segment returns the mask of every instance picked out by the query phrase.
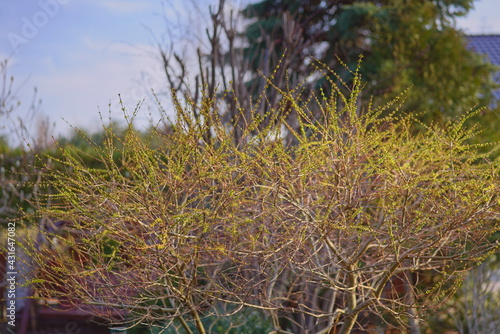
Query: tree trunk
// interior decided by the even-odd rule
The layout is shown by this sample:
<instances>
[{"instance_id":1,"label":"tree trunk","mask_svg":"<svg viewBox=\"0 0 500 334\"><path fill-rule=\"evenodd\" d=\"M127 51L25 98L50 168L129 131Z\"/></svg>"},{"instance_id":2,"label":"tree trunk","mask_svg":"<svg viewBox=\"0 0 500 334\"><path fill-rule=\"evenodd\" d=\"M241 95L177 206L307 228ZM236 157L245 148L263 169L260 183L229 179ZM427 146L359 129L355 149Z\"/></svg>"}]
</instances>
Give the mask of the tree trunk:
<instances>
[{"instance_id":1,"label":"tree trunk","mask_svg":"<svg viewBox=\"0 0 500 334\"><path fill-rule=\"evenodd\" d=\"M414 284L412 274L411 272L407 272L405 283L405 291L407 302L409 306L408 314L409 312L409 318L408 322L409 326L410 334L421 334L420 325L418 319L418 313L415 307L414 308L415 300L413 290L413 286Z\"/></svg>"}]
</instances>

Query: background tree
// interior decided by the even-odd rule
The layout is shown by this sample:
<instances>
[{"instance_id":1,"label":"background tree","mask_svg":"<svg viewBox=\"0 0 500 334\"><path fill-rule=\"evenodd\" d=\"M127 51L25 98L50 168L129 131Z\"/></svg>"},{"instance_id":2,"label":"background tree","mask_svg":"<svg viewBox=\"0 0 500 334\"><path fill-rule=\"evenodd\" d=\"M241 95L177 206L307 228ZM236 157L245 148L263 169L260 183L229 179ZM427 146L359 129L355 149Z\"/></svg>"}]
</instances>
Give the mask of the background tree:
<instances>
[{"instance_id":1,"label":"background tree","mask_svg":"<svg viewBox=\"0 0 500 334\"><path fill-rule=\"evenodd\" d=\"M288 1L264 0L247 6L242 14L251 21L244 34L247 45L244 56L252 60L252 71L256 73L263 58L271 58L271 66L276 66L282 57L284 66L295 76L302 78L310 76L314 69L306 57L313 56L340 74L340 79L348 81L353 77L343 67L343 62L351 69L355 68L359 55L363 54L365 59L361 71L366 82L365 99L375 97L377 101L386 101L410 87L411 93L408 97L405 110L409 112L425 112L433 118L452 115L465 111L475 105L490 105L494 85L492 77L493 67L472 51L467 49L465 37L455 27L455 18L467 14L472 7L474 0L458 0L446 1L436 0L414 1L399 0L387 1ZM324 87L325 81L317 80L313 84Z\"/></svg>"},{"instance_id":2,"label":"background tree","mask_svg":"<svg viewBox=\"0 0 500 334\"><path fill-rule=\"evenodd\" d=\"M15 220L26 210L34 210L34 203L40 184L40 170L35 169L35 154L48 149L50 145L51 126L47 119L38 117L38 122L31 123L16 115L22 106L18 94L20 87L16 83L13 76L9 74L8 59L0 60L0 223L4 224L9 221ZM36 119L39 115L41 100L38 99L35 88L31 103L28 107L29 119Z\"/></svg>"}]
</instances>

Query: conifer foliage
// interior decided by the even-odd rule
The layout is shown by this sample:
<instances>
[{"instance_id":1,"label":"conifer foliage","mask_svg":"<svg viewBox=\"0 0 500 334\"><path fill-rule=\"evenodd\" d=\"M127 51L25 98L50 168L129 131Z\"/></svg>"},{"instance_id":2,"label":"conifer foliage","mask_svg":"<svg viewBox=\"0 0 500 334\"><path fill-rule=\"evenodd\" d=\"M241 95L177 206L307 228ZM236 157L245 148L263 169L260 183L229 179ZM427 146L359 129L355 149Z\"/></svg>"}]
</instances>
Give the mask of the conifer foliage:
<instances>
[{"instance_id":1,"label":"conifer foliage","mask_svg":"<svg viewBox=\"0 0 500 334\"><path fill-rule=\"evenodd\" d=\"M262 0L251 3L243 10L243 14L250 22L244 32L245 57L252 65L255 80L259 79L258 71L262 69L262 64L270 64L270 68L274 68L283 56L292 74L290 80L310 75L314 69L308 59L309 55L319 59L340 74L344 81L352 80L350 73L343 68L342 61L354 70L360 53L365 56L362 72L367 84L366 97L376 96L381 104L411 86L412 93L407 100L407 110L422 112L435 118L446 117L466 110L476 104L488 105L492 97L492 88L496 86L492 79L493 67L467 47L467 41L455 25L456 19L467 14L473 5L473 0L376 0L362 1L350 0L306 1L284 0ZM317 86L329 87L327 80L318 80Z\"/></svg>"}]
</instances>

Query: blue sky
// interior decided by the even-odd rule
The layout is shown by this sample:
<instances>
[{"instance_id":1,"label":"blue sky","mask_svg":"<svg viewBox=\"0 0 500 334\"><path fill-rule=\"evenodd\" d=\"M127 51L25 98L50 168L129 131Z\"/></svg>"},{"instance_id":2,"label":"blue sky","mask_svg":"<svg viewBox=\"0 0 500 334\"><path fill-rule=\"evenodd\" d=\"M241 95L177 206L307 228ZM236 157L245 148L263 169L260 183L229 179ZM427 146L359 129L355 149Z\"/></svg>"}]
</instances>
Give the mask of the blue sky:
<instances>
[{"instance_id":1,"label":"blue sky","mask_svg":"<svg viewBox=\"0 0 500 334\"><path fill-rule=\"evenodd\" d=\"M0 0L0 59L8 58L10 65L9 74L14 75L19 90L17 95L23 103L16 116L23 118L27 124L35 124L38 116L27 118L26 111L35 85L42 102L41 110L55 126L55 134L67 134L70 128L68 124L89 129L96 128L100 125L98 107L108 117L108 105L111 104L111 116L120 119L122 113L118 104L119 92L127 109L133 110L138 101L148 96L151 88L160 93L164 92L164 79L156 47L160 43L167 43L172 38L195 42L194 36L202 34L206 22L194 8L198 5L200 12L216 1L198 0L36 0L31 1ZM500 33L500 8L498 0L480 0L475 2L475 8L468 16L457 21L458 27L471 34L486 33ZM139 117L139 125L145 125L151 111L153 118L157 115L152 103L147 99Z\"/></svg>"}]
</instances>

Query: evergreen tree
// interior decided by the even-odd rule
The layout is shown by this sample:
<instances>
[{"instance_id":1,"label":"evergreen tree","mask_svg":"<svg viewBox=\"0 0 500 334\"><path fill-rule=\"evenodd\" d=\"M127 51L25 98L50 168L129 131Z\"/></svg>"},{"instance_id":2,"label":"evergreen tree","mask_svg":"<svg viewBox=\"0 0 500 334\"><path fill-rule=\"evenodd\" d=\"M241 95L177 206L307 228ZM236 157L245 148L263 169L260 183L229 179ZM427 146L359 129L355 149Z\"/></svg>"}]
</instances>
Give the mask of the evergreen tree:
<instances>
[{"instance_id":1,"label":"evergreen tree","mask_svg":"<svg viewBox=\"0 0 500 334\"><path fill-rule=\"evenodd\" d=\"M247 6L242 14L251 21L244 34L246 41L245 56L252 66L255 81L259 76L257 72L264 62L272 68L280 63L289 70L289 80L297 82L312 74L315 65L307 57L313 57L338 73L339 77L332 75L322 80L310 80L315 83L311 88L330 87L326 80L349 81L353 76L341 63L346 63L347 68L355 68L360 55L364 56L362 74L367 83L364 98L375 97L375 102L389 99L409 88L411 92L406 101L405 111L417 111L434 118L457 113L477 105L488 105L492 99L492 91L495 86L492 76L495 67L467 48L465 36L455 27L455 18L467 14L473 5L473 0L373 0L365 1L343 0L315 0L311 1L281 0L264 0Z\"/></svg>"}]
</instances>

